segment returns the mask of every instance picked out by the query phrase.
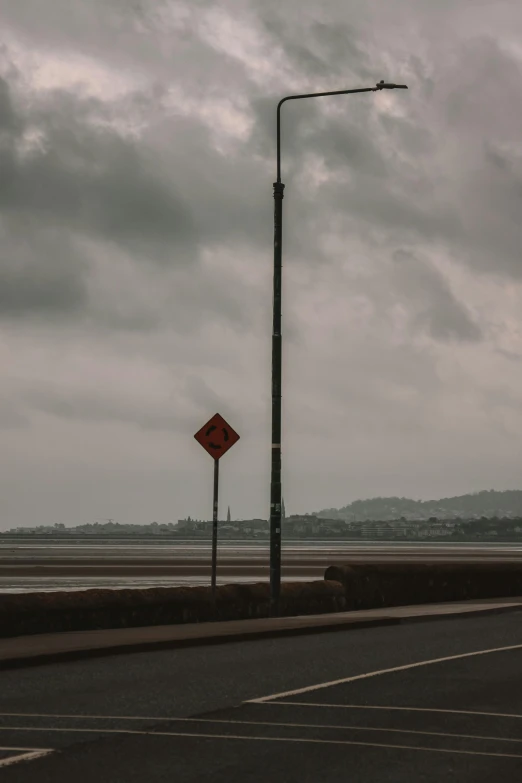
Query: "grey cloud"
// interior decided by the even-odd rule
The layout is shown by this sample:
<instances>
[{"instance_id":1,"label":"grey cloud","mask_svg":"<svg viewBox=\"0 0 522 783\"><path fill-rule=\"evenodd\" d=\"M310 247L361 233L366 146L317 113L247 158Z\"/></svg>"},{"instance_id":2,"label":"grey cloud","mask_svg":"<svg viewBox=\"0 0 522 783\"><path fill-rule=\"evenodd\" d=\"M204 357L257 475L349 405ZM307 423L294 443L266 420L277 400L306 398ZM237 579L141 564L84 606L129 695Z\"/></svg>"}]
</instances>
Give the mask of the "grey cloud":
<instances>
[{"instance_id":1,"label":"grey cloud","mask_svg":"<svg viewBox=\"0 0 522 783\"><path fill-rule=\"evenodd\" d=\"M81 0L55 0L47 6L45 15L41 13L41 7L38 0L22 0L17 3L3 2L1 9L3 25L8 29L15 30L31 43L35 41L40 45L48 46L52 49L59 47L67 49L72 46L77 51L85 53L88 49L105 58L109 58L117 51L124 47L138 49L141 55L149 54L153 41L143 34L152 22L150 12L153 7L149 0L142 3L134 0L91 0L88 12ZM167 5L163 0L159 0L155 8L159 11Z\"/></svg>"},{"instance_id":2,"label":"grey cloud","mask_svg":"<svg viewBox=\"0 0 522 783\"><path fill-rule=\"evenodd\" d=\"M496 83L512 83L517 70L510 57L486 40L468 44L443 67L431 103L446 107L447 124L431 123L431 114L421 115L434 82L423 51L410 55L408 66L413 75L412 94L402 98L411 113L407 119L384 117L383 124L392 143L409 159L408 165L392 165L367 123L366 113L358 114L353 100L345 112L350 121L344 129L336 120L324 123L318 101L301 108L306 121L300 122L300 107L294 106L285 114L283 130L284 158L289 180L293 169L299 167L303 155L311 150L324 154L328 167L334 172L345 159L351 170L361 170L354 188L333 186L324 197L332 211L346 210L361 217L368 216L374 225L381 222L385 230L399 233L405 230L420 240L459 242L461 258L473 263L472 245L484 246L480 236L480 218L470 217L474 224L470 232L462 225L463 212L437 187L438 172L425 167L425 182L414 190L405 174L416 155L424 158L443 147L445 138L454 139L456 128L467 129L476 120L479 105L481 123L487 114L513 116L513 107L506 113L506 97L497 96ZM327 67L330 77L340 72L351 78L373 78L381 65L370 46L363 46L360 27L350 27L335 14L332 21L319 21L310 5L286 7L282 18L277 4L258 5L247 6L285 55L289 64L301 78L316 79ZM195 196L199 206L195 218L199 236L217 234L227 225L244 225L244 233L264 243L266 235L258 216L259 200L252 199L252 192L262 175L258 165L250 166L249 188L242 187L241 214L231 220L235 197L226 181L230 175L230 164L204 152L200 169L206 169L207 177L197 176L195 183L184 184L183 191ZM189 83L198 70L198 63L204 51L222 64L229 59L200 40L189 14L184 31L169 28L168 6L145 3L127 10L121 3L111 3L107 10L105 30L119 31L114 48L123 51L150 44L148 36L160 18L165 19L165 29L178 38L179 47L198 45L197 56L185 57L184 79ZM275 100L252 85L241 69L226 72L226 80L253 96L252 108L256 120L253 139L238 154L261 153L273 167ZM83 34L93 45L103 32L90 17L87 25L81 26L79 7L72 3L68 14L62 5L52 5L66 18L64 41ZM96 216L102 230L109 233L122 231L125 220L115 207L106 217ZM8 17L14 23L29 28L27 2L24 9L13 8ZM372 177L388 170L394 186L376 187ZM462 183L463 199L474 197L473 171ZM158 225L149 217L150 231L163 228L161 197L155 203ZM516 241L504 238L506 250L511 256ZM200 134L197 146L204 151L209 142ZM172 65L171 54L160 47L165 63ZM140 202L127 205L128 211L141 208ZM247 162L238 160L236 164L247 172ZM490 111L491 100L497 104L499 111ZM106 45L103 57L111 57L111 51ZM183 130L177 138L187 144ZM480 77L481 90L472 86ZM283 88L274 83L274 93ZM212 197L214 208L206 207ZM224 187L220 197L218 181ZM360 20L363 8L356 10ZM114 185L113 195L121 193ZM470 162L475 170L479 161ZM218 95L222 86L214 85ZM52 34L44 30L40 37ZM210 7L207 2L197 7Z\"/></svg>"},{"instance_id":3,"label":"grey cloud","mask_svg":"<svg viewBox=\"0 0 522 783\"><path fill-rule=\"evenodd\" d=\"M193 222L200 244L241 240L257 245L266 243L266 228L270 221L271 205L270 201L272 174L263 168L263 163L254 157L248 146L239 148L229 155L218 153L206 129L196 121L177 117L176 120L162 123L154 137L157 147L157 154L163 166L171 168L173 178L179 185L187 202L194 205ZM179 145L175 153L171 152L173 137Z\"/></svg>"},{"instance_id":4,"label":"grey cloud","mask_svg":"<svg viewBox=\"0 0 522 783\"><path fill-rule=\"evenodd\" d=\"M399 294L405 295L407 305L413 309L412 329L422 329L435 340L446 341L456 340L474 342L481 340L483 336L481 330L464 305L457 300L443 276L435 267L415 254L401 249L394 253L393 258L395 263L394 276L399 288Z\"/></svg>"},{"instance_id":5,"label":"grey cloud","mask_svg":"<svg viewBox=\"0 0 522 783\"><path fill-rule=\"evenodd\" d=\"M116 132L91 126L81 112L85 110L72 96L60 92L51 94L38 117L40 130L44 135L42 146L23 157L14 150L4 164L10 175L4 178L0 191L0 208L4 213L23 212L39 216L43 220L99 234L116 241L159 241L167 239L181 244L192 238L193 227L189 209L140 153L133 143L122 138Z\"/></svg>"},{"instance_id":6,"label":"grey cloud","mask_svg":"<svg viewBox=\"0 0 522 783\"><path fill-rule=\"evenodd\" d=\"M212 370L204 374L207 378L191 374L187 378L185 384L185 394L192 404L203 424L206 417L211 418L209 417L218 411L230 423L238 421L241 415L235 402L233 394L228 394L226 398L212 387L213 379L213 373Z\"/></svg>"},{"instance_id":7,"label":"grey cloud","mask_svg":"<svg viewBox=\"0 0 522 783\"><path fill-rule=\"evenodd\" d=\"M132 272L130 281L118 281L118 265L112 275L102 276L95 287L91 286L89 293L89 305L84 314L84 324L99 334L110 332L154 332L159 336L164 329L175 329L177 335L193 336L211 325L216 327L225 324L237 334L243 334L251 328L259 306L253 303L256 287L248 285L245 281L225 272L216 272L204 266L186 271L182 269L172 270L170 274L163 270L157 271L130 261L127 268Z\"/></svg>"},{"instance_id":8,"label":"grey cloud","mask_svg":"<svg viewBox=\"0 0 522 783\"><path fill-rule=\"evenodd\" d=\"M373 231L385 231L393 241L396 236L402 242L406 233L413 242L462 242L464 237L462 216L443 190L437 187L440 174L431 170L428 157L440 151L441 141L433 129L420 124L416 116L400 118L385 116L378 124L372 118L371 96L354 96L337 106L342 110L341 116L326 116L321 109L321 101L305 101L286 104L282 111L282 159L283 179L287 185L285 210L292 200L293 222L285 221L285 229L294 243L305 237L298 249L314 246L316 235L305 227L313 224L313 218L325 213L359 231L354 221L365 224ZM274 156L275 99L262 96L253 103L256 121L251 142L257 152L269 158ZM306 156L312 153L322 160L330 177L321 186L319 192L312 191L296 192L293 186L294 177L302 171ZM321 199L322 210L317 208L317 198ZM401 95L406 107L408 98Z\"/></svg>"},{"instance_id":9,"label":"grey cloud","mask_svg":"<svg viewBox=\"0 0 522 783\"><path fill-rule=\"evenodd\" d=\"M361 171L366 179L387 178L392 173L377 139L373 139L367 134L362 133L359 128L339 122L329 122L326 128L321 128L310 142L316 144L321 153L328 168L334 173L341 169L348 168L350 173Z\"/></svg>"},{"instance_id":10,"label":"grey cloud","mask_svg":"<svg viewBox=\"0 0 522 783\"><path fill-rule=\"evenodd\" d=\"M212 146L207 132L199 122L181 118L156 125L151 132L153 137L131 142L112 130L95 125L97 120L110 120L106 107L96 100L75 98L63 92L52 92L26 110L23 117L15 113L9 92L3 82L2 103L9 133L8 143L0 148L0 164L3 176L0 186L0 225L2 240L0 315L86 312L87 303L98 327L148 329L174 317L182 328L195 324L189 307L199 306L219 318L227 312L231 322L248 320L246 302L230 295L230 290L241 288L242 283L208 275L198 280L198 249L220 241L266 241L264 228L270 221L270 194L251 186L259 178L256 166L245 153L242 163L230 175L230 164ZM134 311L129 303L109 302L104 294L100 301L85 302L92 265L78 238L114 243L130 253L133 263L145 268L150 260L160 260L167 270L181 270L193 266L193 281L164 280L178 296L182 290L188 296L162 314L155 303ZM23 126L40 128L45 140L24 156L18 151ZM176 155L171 155L173 137L177 142ZM195 160L201 165L195 174Z\"/></svg>"},{"instance_id":11,"label":"grey cloud","mask_svg":"<svg viewBox=\"0 0 522 783\"><path fill-rule=\"evenodd\" d=\"M0 134L4 134L7 136L12 136L17 135L20 131L20 121L16 114L12 101L9 86L6 80L0 76ZM1 135L0 142L1 144Z\"/></svg>"},{"instance_id":12,"label":"grey cloud","mask_svg":"<svg viewBox=\"0 0 522 783\"><path fill-rule=\"evenodd\" d=\"M385 129L389 139L393 141L397 146L407 149L410 155L419 158L435 153L439 142L431 130L425 127L420 126L409 117L402 117L384 116L381 121Z\"/></svg>"},{"instance_id":13,"label":"grey cloud","mask_svg":"<svg viewBox=\"0 0 522 783\"><path fill-rule=\"evenodd\" d=\"M374 94L367 96L336 97L314 100L290 101L284 104L281 111L281 128L282 156L284 179L288 179L290 171L301 166L304 156L312 151L323 158L328 168L334 173L340 166L361 171L369 177L385 173L384 153L379 146L379 139L368 131L370 104ZM284 96L285 91L271 96L261 95L253 97L251 104L255 120L249 145L270 160L275 160L275 140L276 108L278 100ZM323 110L325 102L333 101L339 114L334 117L325 115Z\"/></svg>"},{"instance_id":14,"label":"grey cloud","mask_svg":"<svg viewBox=\"0 0 522 783\"><path fill-rule=\"evenodd\" d=\"M108 392L101 386L98 393L94 392L53 388L43 383L40 388L20 389L19 396L25 403L27 410L38 411L54 417L96 423L109 422L130 424L145 430L164 430L184 432L184 421L192 411L192 405L177 398L175 407L165 404L160 405L145 401L141 405L129 399L123 401L120 397Z\"/></svg>"},{"instance_id":15,"label":"grey cloud","mask_svg":"<svg viewBox=\"0 0 522 783\"><path fill-rule=\"evenodd\" d=\"M522 361L522 353L513 352L499 347L498 346L495 350L498 354L503 356L509 360L513 362L517 362L518 363Z\"/></svg>"},{"instance_id":16,"label":"grey cloud","mask_svg":"<svg viewBox=\"0 0 522 783\"><path fill-rule=\"evenodd\" d=\"M69 236L38 225L29 219L0 219L0 244L2 248L0 267L0 316L28 317L46 315L72 315L86 305L85 262Z\"/></svg>"},{"instance_id":17,"label":"grey cloud","mask_svg":"<svg viewBox=\"0 0 522 783\"><path fill-rule=\"evenodd\" d=\"M378 124L372 124L364 103L346 102L346 125L337 119L323 119L309 107L306 124L309 132L289 140L283 154L289 174L302 165L302 155L312 150L322 157L332 176L340 170L349 173L347 181L327 181L321 188L321 199L331 216L345 217L352 230L358 230L355 221L362 221L373 231L384 232L390 244L402 244L407 236L412 245L429 243L434 250L441 245L449 249L456 263L465 263L477 271L520 277L521 272L519 218L522 201L522 169L516 148L520 126L517 103L513 98L522 80L522 70L515 57L490 38L480 37L449 51L445 61L439 65L437 81L433 79L434 68L419 56L410 58L411 93L398 96L406 116L397 117L384 114ZM288 113L284 119L283 141L300 119Z\"/></svg>"},{"instance_id":18,"label":"grey cloud","mask_svg":"<svg viewBox=\"0 0 522 783\"><path fill-rule=\"evenodd\" d=\"M344 81L355 70L360 78L372 78L373 74L369 67L368 53L357 39L357 33L350 25L342 23L333 24L307 17L305 12L302 19L286 19L281 15L275 15L273 9L260 8L260 14L265 30L269 33L273 41L280 46L285 55L299 73L306 76L332 79L342 74Z\"/></svg>"},{"instance_id":19,"label":"grey cloud","mask_svg":"<svg viewBox=\"0 0 522 783\"><path fill-rule=\"evenodd\" d=\"M101 138L76 124L71 132L57 120L59 142L50 153L36 153L33 161L20 164L14 151L10 156L14 169L10 188L0 189L0 229L2 233L3 262L0 268L0 315L52 316L78 314L95 328L149 330L172 322L183 332L192 332L210 319L226 319L244 329L250 320L249 287L243 280L236 280L228 273L203 272L198 265L198 247L210 247L215 242L265 242L270 230L270 192L248 186L259 174L247 157L230 177L226 171L229 165L205 140L205 131L198 124L181 120L177 125L178 135L188 142L173 161L168 150L170 125L161 129L153 170L174 171L177 184L190 203L199 203L195 219L175 223L167 195L151 176L147 190L146 170L141 179L139 154L114 134ZM120 286L126 301L114 297L118 287L111 283L110 295L90 283L94 267L90 254L97 250L82 247L81 238L118 244L131 253L127 263L146 270L151 259L161 259L165 275L160 298L152 284L149 302ZM198 177L190 177L196 158L202 164ZM104 255L110 265L111 253L105 247ZM157 280L158 271L150 271L150 280ZM194 308L205 315L194 319ZM107 268L105 275L117 275L117 264L113 273ZM174 302L164 294L171 290ZM87 111L81 102L77 111Z\"/></svg>"},{"instance_id":20,"label":"grey cloud","mask_svg":"<svg viewBox=\"0 0 522 783\"><path fill-rule=\"evenodd\" d=\"M35 46L43 54L60 52L67 58L71 53L82 58L89 58L133 82L145 82L151 90L157 84L167 86L180 81L191 96L201 99L208 93L227 95L230 82L240 82L244 77L234 58L202 39L198 26L200 12L215 8L213 0L190 0L173 3L169 0L89 0L89 10L83 0L53 0L48 4L45 15L41 14L39 0L24 0L14 3L6 1L1 9L2 28L29 47Z\"/></svg>"},{"instance_id":21,"label":"grey cloud","mask_svg":"<svg viewBox=\"0 0 522 783\"><path fill-rule=\"evenodd\" d=\"M450 203L435 195L427 183L421 183L418 188L397 176L391 161L386 161L389 171L388 175L377 180L367 177L365 172L352 178L351 182L342 182L326 183L324 187L327 201L338 214L344 214L352 226L363 225L365 231L370 230L380 232L387 236L389 243L404 242L406 236L412 244L425 243L453 243L462 241L463 232L462 219Z\"/></svg>"},{"instance_id":22,"label":"grey cloud","mask_svg":"<svg viewBox=\"0 0 522 783\"><path fill-rule=\"evenodd\" d=\"M460 49L456 57L455 53L441 68L441 78L437 87L437 96L443 98L442 102L449 128L468 131L472 137L484 139L493 136L500 137L511 136L516 138L519 121L517 101L513 99L519 88L522 69L519 59L505 46L503 41L496 40L491 36L482 35L466 41Z\"/></svg>"},{"instance_id":23,"label":"grey cloud","mask_svg":"<svg viewBox=\"0 0 522 783\"><path fill-rule=\"evenodd\" d=\"M48 0L0 0L3 40L0 64L12 54L20 73L0 83L0 317L9 318L4 344L30 369L31 380L17 379L0 404L0 426L6 425L4 453L26 451L23 479L31 489L24 510L8 485L21 522L30 523L63 496L63 472L45 476L45 504L33 500L46 465L64 456L76 483L73 502L63 505L64 522L101 501L91 487L108 485L107 504L114 502L114 474L122 475L117 493L128 498L138 482L143 507L171 509L175 494L190 515L205 513L197 485L169 473L159 492L133 454L156 476L171 457L193 471L185 453L188 422L227 408L254 460L242 459L234 491L246 514L265 511L267 463L257 447L269 431L270 290L276 103L289 92L358 86L388 77L408 82L410 92L290 103L283 109L284 264L294 288L285 284L285 390L289 459L285 461L285 481L296 486L294 504L319 508L317 482L328 482L353 494L408 491L434 493L433 481L475 486L484 477L489 485L515 475L520 456L515 436L500 432L485 402L491 372L508 367L516 400L516 365L498 351L473 309L489 279L475 280L468 303L464 282L477 273L497 273L492 319L510 333L506 345L517 354L517 328L499 311L503 278L510 278L510 309L519 294L522 170L519 153L521 65L506 47L521 38L522 16L514 3L477 3L472 14L447 0L351 0L286 0L165 1L161 0ZM441 258L461 264L459 297L441 271ZM336 282L367 301L352 322L342 310L353 307ZM128 392L120 378L131 365L144 368ZM40 87L61 78L70 64L69 92ZM321 161L321 183L307 181L309 160ZM89 433L76 466L74 439ZM18 467L5 463L4 472L15 486ZM441 468L448 454L448 431L455 469ZM41 141L27 153L28 137L37 129ZM396 331L396 304L409 325ZM456 354L463 359L461 374L449 372ZM123 500L120 507L138 518L143 512ZM121 444L111 437L110 422L118 422ZM309 459L315 481L303 480ZM90 373L99 373L100 385L93 386ZM121 127L139 129L132 138ZM310 430L315 444L306 450Z\"/></svg>"},{"instance_id":24,"label":"grey cloud","mask_svg":"<svg viewBox=\"0 0 522 783\"><path fill-rule=\"evenodd\" d=\"M518 151L499 148L489 142L482 147L482 162L470 175L469 185L473 190L473 194L463 206L465 224L473 244L472 250L468 249L464 258L478 270L497 274L505 274L518 278L522 277L522 261L520 253L520 224L522 213L522 159Z\"/></svg>"},{"instance_id":25,"label":"grey cloud","mask_svg":"<svg viewBox=\"0 0 522 783\"><path fill-rule=\"evenodd\" d=\"M20 404L7 396L4 391L3 398L0 398L0 430L10 430L28 427L29 420L22 410Z\"/></svg>"},{"instance_id":26,"label":"grey cloud","mask_svg":"<svg viewBox=\"0 0 522 783\"><path fill-rule=\"evenodd\" d=\"M417 127L428 126L435 144L431 144L432 167L422 156L421 163L426 185L431 182L431 191L425 187L426 206L431 207L435 197L440 205L445 203L449 215L453 214L453 224L448 219L438 238L449 245L455 262L466 263L473 271L520 277L522 266L520 262L520 240L521 172L518 154L520 120L518 102L512 98L519 90L522 79L522 69L519 59L505 47L503 41L483 35L466 40L459 48L454 47L438 68L438 78L431 96L426 95L414 111Z\"/></svg>"}]
</instances>

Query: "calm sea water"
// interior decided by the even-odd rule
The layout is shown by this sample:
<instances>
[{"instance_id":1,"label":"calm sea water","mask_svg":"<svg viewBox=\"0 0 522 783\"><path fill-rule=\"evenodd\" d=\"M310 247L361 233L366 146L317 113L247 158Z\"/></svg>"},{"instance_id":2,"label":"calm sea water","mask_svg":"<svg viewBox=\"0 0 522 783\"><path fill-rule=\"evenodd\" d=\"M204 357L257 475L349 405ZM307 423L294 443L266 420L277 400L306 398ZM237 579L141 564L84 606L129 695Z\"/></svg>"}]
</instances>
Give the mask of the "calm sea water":
<instances>
[{"instance_id":1,"label":"calm sea water","mask_svg":"<svg viewBox=\"0 0 522 783\"><path fill-rule=\"evenodd\" d=\"M120 589L209 584L209 574L196 568L190 574L190 560L210 561L211 546L209 540L203 542L141 539L91 540L65 538L51 540L25 540L2 538L0 542L0 594L99 588ZM383 559L387 561L398 562L426 557L449 561L481 561L485 559L522 562L522 544L506 544L447 542L422 542L335 541L331 540L283 542L283 564L287 563L287 569L298 568L301 561L310 564L310 574L287 574L286 578L303 581L312 578L321 578L318 570L335 561ZM218 548L218 583L261 581L268 578L268 563L269 549L267 541L225 541ZM105 575L90 576L85 573L89 566L103 566L108 561L123 565L137 558L142 562L146 561L154 570L154 561L167 558L189 564L181 575L136 576L112 575L109 569ZM78 565L79 573L71 576L37 575L17 575L17 569L25 565L37 566L40 561L51 562L66 559ZM219 559L240 568L242 573L219 573ZM257 568L256 574L249 574L249 568ZM260 575L259 568L266 569L266 574Z\"/></svg>"}]
</instances>

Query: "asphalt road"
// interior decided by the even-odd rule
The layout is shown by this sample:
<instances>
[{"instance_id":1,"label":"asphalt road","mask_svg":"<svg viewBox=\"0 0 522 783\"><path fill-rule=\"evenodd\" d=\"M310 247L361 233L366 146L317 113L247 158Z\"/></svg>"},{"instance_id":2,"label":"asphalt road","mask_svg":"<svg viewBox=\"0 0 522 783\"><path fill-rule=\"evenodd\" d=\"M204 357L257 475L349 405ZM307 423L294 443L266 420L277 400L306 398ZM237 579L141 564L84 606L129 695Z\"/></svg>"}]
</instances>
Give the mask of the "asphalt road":
<instances>
[{"instance_id":1,"label":"asphalt road","mask_svg":"<svg viewBox=\"0 0 522 783\"><path fill-rule=\"evenodd\" d=\"M231 783L360 781L366 783L454 780L477 783L520 780L522 776L522 612L370 629L115 657L0 673L0 781L26 783L101 783L225 781ZM23 754L26 760L11 763Z\"/></svg>"}]
</instances>

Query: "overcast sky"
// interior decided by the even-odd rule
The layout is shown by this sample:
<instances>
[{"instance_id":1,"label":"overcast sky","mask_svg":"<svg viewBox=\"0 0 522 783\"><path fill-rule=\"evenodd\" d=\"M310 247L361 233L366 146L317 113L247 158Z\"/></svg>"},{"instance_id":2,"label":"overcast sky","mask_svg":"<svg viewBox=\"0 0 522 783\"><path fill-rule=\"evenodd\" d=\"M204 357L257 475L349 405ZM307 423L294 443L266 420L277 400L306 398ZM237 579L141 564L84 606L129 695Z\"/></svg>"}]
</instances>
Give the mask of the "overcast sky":
<instances>
[{"instance_id":1,"label":"overcast sky","mask_svg":"<svg viewBox=\"0 0 522 783\"><path fill-rule=\"evenodd\" d=\"M269 515L271 299L276 102L285 94L369 86L382 79L408 83L410 90L286 103L283 111L284 251L283 487L287 513L311 511L369 496L394 494L426 499L488 488L521 488L522 445L522 8L510 0L385 0L218 0L0 0L0 363L0 528L43 523L73 524L112 518L121 522L174 521L188 514L202 519L211 515L212 461L192 436L218 410L242 436L221 462L221 511L230 504L233 518Z\"/></svg>"}]
</instances>

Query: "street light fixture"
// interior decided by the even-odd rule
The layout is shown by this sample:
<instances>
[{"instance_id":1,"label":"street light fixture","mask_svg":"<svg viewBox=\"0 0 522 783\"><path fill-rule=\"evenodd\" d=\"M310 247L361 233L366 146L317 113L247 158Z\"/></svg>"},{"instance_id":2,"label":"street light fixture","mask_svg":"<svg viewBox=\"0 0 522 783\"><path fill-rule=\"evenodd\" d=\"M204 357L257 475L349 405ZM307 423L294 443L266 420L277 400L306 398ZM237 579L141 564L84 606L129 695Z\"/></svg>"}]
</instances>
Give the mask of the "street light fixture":
<instances>
[{"instance_id":1,"label":"street light fixture","mask_svg":"<svg viewBox=\"0 0 522 783\"><path fill-rule=\"evenodd\" d=\"M272 367L272 424L271 457L270 510L270 611L272 616L278 615L281 577L281 519L282 511L281 504L282 496L281 473L281 404L282 378L282 343L281 320L282 290L282 205L285 185L281 182L280 125L281 107L286 101L327 96L379 91L385 89L407 89L407 85L402 85L380 81L374 87L285 96L277 105L277 181L273 184L274 210L274 257L273 302Z\"/></svg>"}]
</instances>

